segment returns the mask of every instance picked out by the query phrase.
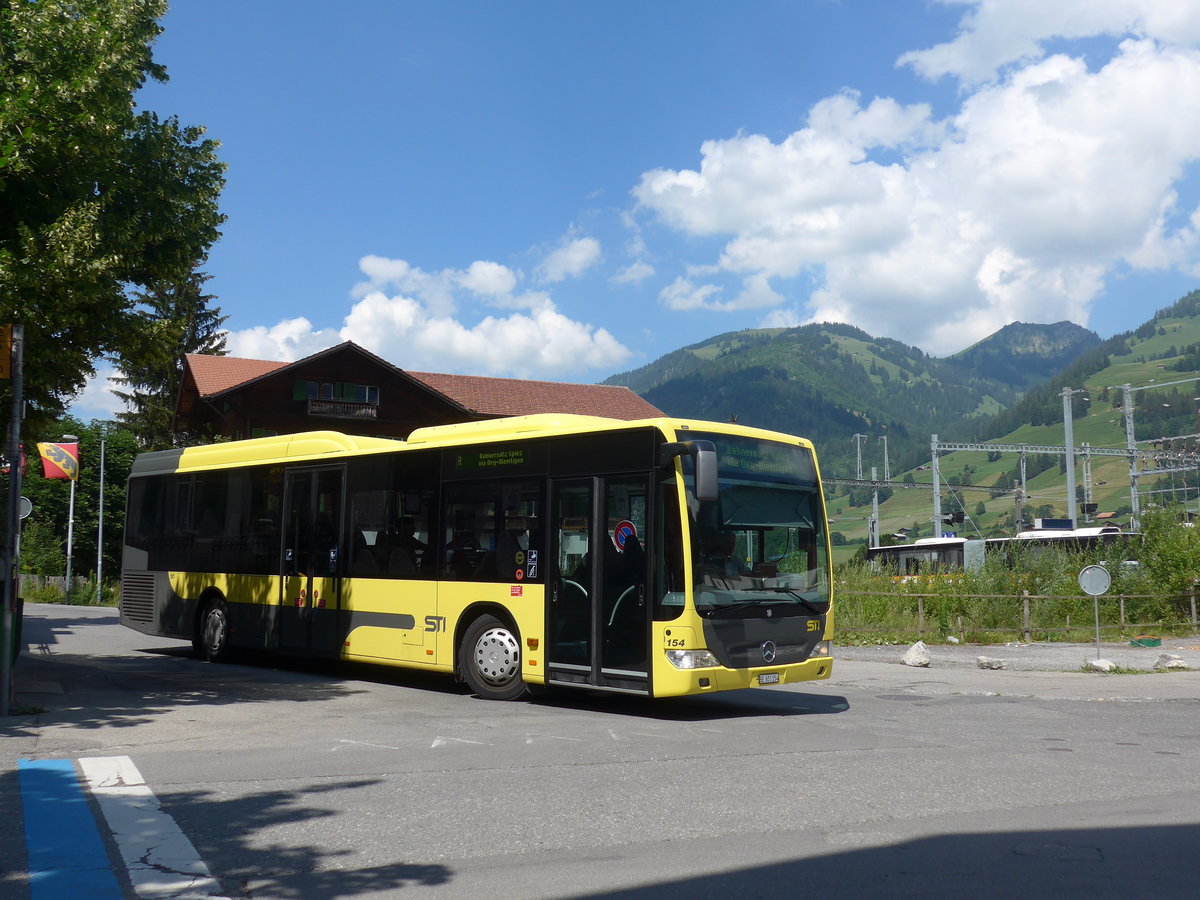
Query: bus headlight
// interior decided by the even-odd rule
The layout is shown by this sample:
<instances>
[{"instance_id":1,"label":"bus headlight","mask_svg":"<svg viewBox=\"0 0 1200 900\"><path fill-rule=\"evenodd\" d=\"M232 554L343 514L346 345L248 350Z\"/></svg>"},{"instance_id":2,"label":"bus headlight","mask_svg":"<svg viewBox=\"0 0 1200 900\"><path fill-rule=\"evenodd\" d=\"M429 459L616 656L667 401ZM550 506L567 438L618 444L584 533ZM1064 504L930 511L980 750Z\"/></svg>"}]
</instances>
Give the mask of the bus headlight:
<instances>
[{"instance_id":1,"label":"bus headlight","mask_svg":"<svg viewBox=\"0 0 1200 900\"><path fill-rule=\"evenodd\" d=\"M714 667L721 665L716 657L708 650L670 650L665 651L669 661L678 669L692 669Z\"/></svg>"},{"instance_id":2,"label":"bus headlight","mask_svg":"<svg viewBox=\"0 0 1200 900\"><path fill-rule=\"evenodd\" d=\"M831 642L827 640L824 640L817 643L814 647L810 655L811 657L831 656Z\"/></svg>"}]
</instances>

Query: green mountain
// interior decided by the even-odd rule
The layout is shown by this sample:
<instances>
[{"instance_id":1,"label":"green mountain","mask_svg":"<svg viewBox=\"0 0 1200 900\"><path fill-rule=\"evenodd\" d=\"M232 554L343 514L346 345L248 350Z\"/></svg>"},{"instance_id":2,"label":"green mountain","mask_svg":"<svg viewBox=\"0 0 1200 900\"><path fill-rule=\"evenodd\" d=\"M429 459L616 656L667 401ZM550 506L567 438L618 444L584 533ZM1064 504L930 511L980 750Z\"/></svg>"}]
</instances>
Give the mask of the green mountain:
<instances>
[{"instance_id":1,"label":"green mountain","mask_svg":"<svg viewBox=\"0 0 1200 900\"><path fill-rule=\"evenodd\" d=\"M1039 325L1016 322L1005 326L987 338L948 358L947 362L971 374L998 380L1024 390L1045 381L1060 372L1082 354L1098 346L1102 341L1095 333L1074 323L1065 321L1050 325Z\"/></svg>"},{"instance_id":2,"label":"green mountain","mask_svg":"<svg viewBox=\"0 0 1200 900\"><path fill-rule=\"evenodd\" d=\"M857 465L853 434L862 434L864 474L884 469L882 436L886 436L893 487L881 491L881 533L931 534L930 435L936 432L942 441L1064 446L1062 388L1071 388L1074 446L1125 447L1124 386L1130 384L1136 439L1177 450L1194 451L1200 431L1200 290L1159 311L1138 329L1102 341L1094 333L1070 323L1043 325L1016 323L948 359L931 358L918 349L841 324L733 332L679 349L639 369L609 378L608 383L627 385L672 415L739 422L807 436L816 442L825 476L853 477ZM959 534L995 536L1011 533L1017 514L1012 486L1020 475L1019 453L958 451L941 455L944 512L964 511L968 521L956 528ZM1124 517L1131 505L1128 463L1123 456L1097 455L1077 468L1077 488L1102 510ZM1025 517L1065 515L1065 478L1060 456L1028 454ZM871 505L870 489L838 487L828 491L832 527L847 543L836 551L844 559L866 535ZM1200 497L1200 472L1145 474L1139 480L1142 504Z\"/></svg>"},{"instance_id":3,"label":"green mountain","mask_svg":"<svg viewBox=\"0 0 1200 900\"><path fill-rule=\"evenodd\" d=\"M1054 326L1022 325L1018 330L1006 329L956 357L944 360L930 357L919 349L842 324L817 324L794 328L732 332L677 350L639 369L614 376L605 383L626 385L673 415L743 423L801 435L811 439L820 447L825 473L853 477L857 464L853 435L888 436L889 469L895 473L915 465L928 454L929 433L978 428L1017 401L1029 382L1030 373L1071 358L1071 352L1099 343L1098 336L1064 322Z\"/></svg>"},{"instance_id":4,"label":"green mountain","mask_svg":"<svg viewBox=\"0 0 1200 900\"><path fill-rule=\"evenodd\" d=\"M1094 455L1085 464L1084 445L1109 450L1125 448L1125 385L1129 385L1135 436L1140 449L1177 450L1190 471L1143 472L1138 481L1141 507L1182 502L1195 509L1200 491L1200 472L1195 468L1196 436L1200 431L1200 290L1161 310L1134 331L1119 334L1084 352L1049 380L1028 390L1020 400L994 417L939 434L942 440L1052 446L1064 446L1063 388L1072 389L1072 439L1077 455L1077 501L1091 500L1099 513L1113 513L1118 524L1127 524L1132 503L1129 465L1124 455ZM991 537L1012 534L1017 514L1012 488L1021 475L1019 453L956 451L939 458L943 481L960 487L943 490L943 511L964 511L968 522L954 527L960 535ZM1066 515L1065 471L1060 456L1026 454L1027 497L1024 518ZM920 537L931 534L932 497L928 485L893 492L880 508L882 535L906 528ZM832 490L829 508L837 529L850 541L865 539L870 499ZM928 471L913 471L914 481L929 482Z\"/></svg>"}]
</instances>

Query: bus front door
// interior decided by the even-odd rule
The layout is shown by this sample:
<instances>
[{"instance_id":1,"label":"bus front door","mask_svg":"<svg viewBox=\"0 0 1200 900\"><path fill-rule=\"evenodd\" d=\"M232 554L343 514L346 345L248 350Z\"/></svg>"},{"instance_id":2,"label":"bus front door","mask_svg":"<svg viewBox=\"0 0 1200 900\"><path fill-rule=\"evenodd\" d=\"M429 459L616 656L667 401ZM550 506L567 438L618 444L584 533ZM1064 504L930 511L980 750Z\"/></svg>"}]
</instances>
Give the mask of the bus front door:
<instances>
[{"instance_id":1,"label":"bus front door","mask_svg":"<svg viewBox=\"0 0 1200 900\"><path fill-rule=\"evenodd\" d=\"M546 632L549 644L547 678L550 684L574 685L643 694L650 693L648 655L650 621L647 594L648 561L644 548L650 482L644 477L595 477L555 480L551 489L550 558Z\"/></svg>"},{"instance_id":2,"label":"bus front door","mask_svg":"<svg viewBox=\"0 0 1200 900\"><path fill-rule=\"evenodd\" d=\"M289 471L286 475L281 587L277 633L279 650L337 651L341 642L338 621L341 562L340 558L343 487L343 470L340 466Z\"/></svg>"}]
</instances>

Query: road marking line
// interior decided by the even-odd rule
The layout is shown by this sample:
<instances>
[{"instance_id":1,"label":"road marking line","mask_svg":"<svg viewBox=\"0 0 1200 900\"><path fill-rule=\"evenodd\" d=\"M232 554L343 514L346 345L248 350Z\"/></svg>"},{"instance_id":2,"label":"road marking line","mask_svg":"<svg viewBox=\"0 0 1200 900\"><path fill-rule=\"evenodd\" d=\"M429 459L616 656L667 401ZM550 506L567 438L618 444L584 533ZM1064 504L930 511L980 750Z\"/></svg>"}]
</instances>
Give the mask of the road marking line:
<instances>
[{"instance_id":1,"label":"road marking line","mask_svg":"<svg viewBox=\"0 0 1200 900\"><path fill-rule=\"evenodd\" d=\"M134 889L140 897L167 900L207 900L220 897L220 888L190 841L171 817L161 809L161 804L129 757L81 758L79 763L90 790L98 801L127 869Z\"/></svg>"},{"instance_id":2,"label":"road marking line","mask_svg":"<svg viewBox=\"0 0 1200 900\"><path fill-rule=\"evenodd\" d=\"M526 744L532 744L537 740L552 740L574 742L583 742L584 739L548 734L531 733L527 733L525 740Z\"/></svg>"},{"instance_id":3,"label":"road marking line","mask_svg":"<svg viewBox=\"0 0 1200 900\"><path fill-rule=\"evenodd\" d=\"M454 737L450 737L436 736L431 745L431 749L437 748L453 744L466 744L483 746L487 746L484 742Z\"/></svg>"},{"instance_id":4,"label":"road marking line","mask_svg":"<svg viewBox=\"0 0 1200 900\"><path fill-rule=\"evenodd\" d=\"M385 745L371 742L346 739L340 739L338 744L350 744L373 747L382 749L399 750L400 748L395 746ZM334 746L333 749L335 751L341 748L338 746Z\"/></svg>"},{"instance_id":5,"label":"road marking line","mask_svg":"<svg viewBox=\"0 0 1200 900\"><path fill-rule=\"evenodd\" d=\"M30 895L33 900L122 900L123 894L112 871L112 865L71 760L37 760L19 759L18 766L28 858Z\"/></svg>"}]
</instances>

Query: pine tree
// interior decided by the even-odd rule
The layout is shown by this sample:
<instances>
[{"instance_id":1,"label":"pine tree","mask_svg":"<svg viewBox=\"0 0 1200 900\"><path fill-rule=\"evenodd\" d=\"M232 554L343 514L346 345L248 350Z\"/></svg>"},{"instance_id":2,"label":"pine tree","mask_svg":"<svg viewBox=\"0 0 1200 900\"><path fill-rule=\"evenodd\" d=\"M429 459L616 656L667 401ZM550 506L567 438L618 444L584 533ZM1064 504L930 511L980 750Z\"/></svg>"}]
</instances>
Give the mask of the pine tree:
<instances>
[{"instance_id":1,"label":"pine tree","mask_svg":"<svg viewBox=\"0 0 1200 900\"><path fill-rule=\"evenodd\" d=\"M137 435L144 449L164 449L173 445L173 424L175 408L183 376L184 356L188 354L225 355L225 337L221 327L228 317L221 314L219 307L209 305L216 297L204 293L203 286L212 276L196 271L181 282L155 285L151 290L135 295L143 309L142 324L121 361L121 375L113 380L127 388L113 391L130 409L117 415L118 419Z\"/></svg>"}]
</instances>

